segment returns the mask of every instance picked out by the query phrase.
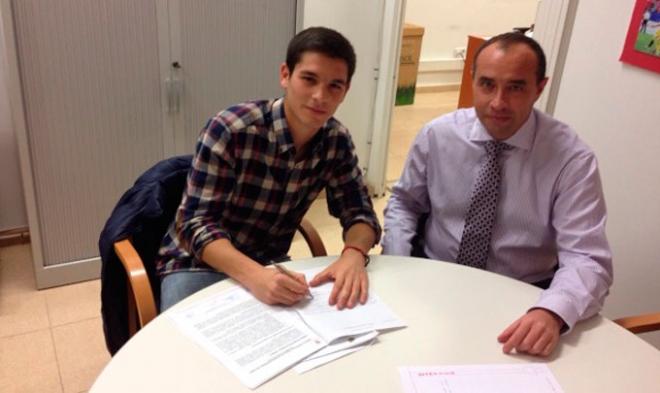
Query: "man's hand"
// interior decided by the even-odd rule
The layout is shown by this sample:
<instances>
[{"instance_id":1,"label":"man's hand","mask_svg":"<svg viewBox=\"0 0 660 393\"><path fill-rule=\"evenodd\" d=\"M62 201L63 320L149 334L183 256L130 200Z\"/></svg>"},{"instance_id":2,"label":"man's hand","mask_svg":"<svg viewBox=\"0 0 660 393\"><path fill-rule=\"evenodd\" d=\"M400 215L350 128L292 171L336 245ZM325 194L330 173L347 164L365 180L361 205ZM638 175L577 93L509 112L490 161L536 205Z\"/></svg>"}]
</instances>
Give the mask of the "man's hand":
<instances>
[{"instance_id":1,"label":"man's hand","mask_svg":"<svg viewBox=\"0 0 660 393\"><path fill-rule=\"evenodd\" d=\"M352 308L356 305L358 300L362 305L366 302L368 295L368 276L364 265L365 261L364 256L356 250L350 249L346 249L338 259L325 269L314 277L310 282L310 286L317 286L329 281L334 281L334 286L329 298L329 305L336 305L339 311L345 307Z\"/></svg>"},{"instance_id":2,"label":"man's hand","mask_svg":"<svg viewBox=\"0 0 660 393\"><path fill-rule=\"evenodd\" d=\"M264 303L271 305L279 304L290 305L297 303L305 297L309 293L309 288L303 274L292 272L290 274L296 278L289 277L287 274L282 273L275 269L269 268L262 268L249 283L245 283L248 290L258 299Z\"/></svg>"},{"instance_id":3,"label":"man's hand","mask_svg":"<svg viewBox=\"0 0 660 393\"><path fill-rule=\"evenodd\" d=\"M499 342L503 344L503 353L509 353L514 349L519 353L526 353L544 357L550 355L558 343L560 330L564 323L559 316L550 311L545 309L538 308L530 311L514 322L501 333L497 338Z\"/></svg>"}]
</instances>

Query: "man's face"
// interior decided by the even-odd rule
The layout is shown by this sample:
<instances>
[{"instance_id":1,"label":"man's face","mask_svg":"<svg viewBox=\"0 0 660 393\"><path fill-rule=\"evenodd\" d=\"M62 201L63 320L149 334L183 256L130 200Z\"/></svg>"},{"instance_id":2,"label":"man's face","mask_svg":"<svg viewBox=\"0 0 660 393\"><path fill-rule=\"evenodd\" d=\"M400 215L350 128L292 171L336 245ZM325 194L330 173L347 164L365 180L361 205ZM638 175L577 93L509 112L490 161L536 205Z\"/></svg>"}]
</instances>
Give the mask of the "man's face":
<instances>
[{"instance_id":1,"label":"man's face","mask_svg":"<svg viewBox=\"0 0 660 393\"><path fill-rule=\"evenodd\" d=\"M475 73L473 77L474 106L478 117L489 133L495 140L504 140L515 134L528 118L535 102L543 91L547 78L538 83L536 74L537 60L535 55L531 48L524 44L512 44L504 51L496 43L487 47L482 51L477 59Z\"/></svg>"},{"instance_id":2,"label":"man's face","mask_svg":"<svg viewBox=\"0 0 660 393\"><path fill-rule=\"evenodd\" d=\"M292 73L284 62L280 67L280 83L286 92L284 105L288 124L291 129L295 131L294 135L301 133L315 133L335 112L337 108L344 98L349 88L348 77L348 68L346 62L341 59L332 58L316 52L304 52Z\"/></svg>"}]
</instances>

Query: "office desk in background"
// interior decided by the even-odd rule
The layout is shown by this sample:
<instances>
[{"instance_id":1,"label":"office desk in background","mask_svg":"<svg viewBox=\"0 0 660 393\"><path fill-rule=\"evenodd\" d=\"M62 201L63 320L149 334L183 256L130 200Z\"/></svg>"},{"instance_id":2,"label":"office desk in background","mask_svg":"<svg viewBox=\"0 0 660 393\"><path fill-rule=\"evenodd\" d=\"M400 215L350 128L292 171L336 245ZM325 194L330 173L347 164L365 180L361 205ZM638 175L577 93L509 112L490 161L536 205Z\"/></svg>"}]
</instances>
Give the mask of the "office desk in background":
<instances>
[{"instance_id":1,"label":"office desk in background","mask_svg":"<svg viewBox=\"0 0 660 393\"><path fill-rule=\"evenodd\" d=\"M406 257L374 256L369 267L371 288L409 327L383 334L375 345L301 375L289 370L256 389L259 392L401 392L398 366L546 362L566 393L596 392L601 393L630 391L656 393L660 391L660 351L612 322L600 316L578 324L570 334L562 338L553 358L543 359L522 355L504 355L496 338L498 334L532 305L541 291L537 288L509 278L484 271L449 263ZM175 328L174 323L164 314L155 319L128 342L108 364L96 381L89 393L122 392L250 392L229 371ZM234 285L232 281L227 280L200 291L172 308L173 310ZM290 262L287 267L298 270L326 265L337 257L324 257Z\"/></svg>"}]
</instances>

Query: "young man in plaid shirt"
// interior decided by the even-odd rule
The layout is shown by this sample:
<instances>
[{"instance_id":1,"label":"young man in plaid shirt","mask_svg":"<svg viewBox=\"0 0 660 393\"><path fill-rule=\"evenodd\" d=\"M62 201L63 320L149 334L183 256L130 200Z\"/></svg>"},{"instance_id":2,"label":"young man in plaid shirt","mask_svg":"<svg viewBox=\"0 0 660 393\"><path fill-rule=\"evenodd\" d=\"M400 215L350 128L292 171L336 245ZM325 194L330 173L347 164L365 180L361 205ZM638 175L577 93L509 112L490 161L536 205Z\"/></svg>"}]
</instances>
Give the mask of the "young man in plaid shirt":
<instances>
[{"instance_id":1,"label":"young man in plaid shirt","mask_svg":"<svg viewBox=\"0 0 660 393\"><path fill-rule=\"evenodd\" d=\"M161 311L198 290L227 277L233 278L264 303L291 305L301 300L312 286L334 280L334 287L328 302L340 309L366 302L368 293L368 279L366 271L367 253L380 238L381 229L362 178L348 130L332 116L348 91L355 66L355 53L347 39L334 30L316 27L304 30L295 36L289 44L286 61L280 68L280 83L286 95L278 99L242 103L222 111L210 120L200 135L181 204L159 251L158 272L161 278ZM297 227L313 200L326 188L329 212L339 219L344 231L345 246L339 258L320 273L308 284L302 274L296 273L291 277L267 266L272 261L284 260Z\"/></svg>"}]
</instances>

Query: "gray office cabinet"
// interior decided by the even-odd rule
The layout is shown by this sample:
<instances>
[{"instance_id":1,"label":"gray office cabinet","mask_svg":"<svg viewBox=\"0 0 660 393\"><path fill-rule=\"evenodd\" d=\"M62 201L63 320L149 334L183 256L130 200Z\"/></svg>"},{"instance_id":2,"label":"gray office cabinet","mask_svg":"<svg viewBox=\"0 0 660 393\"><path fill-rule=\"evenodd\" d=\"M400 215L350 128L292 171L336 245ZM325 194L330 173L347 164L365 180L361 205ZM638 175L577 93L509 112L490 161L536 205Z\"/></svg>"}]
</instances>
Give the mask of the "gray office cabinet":
<instances>
[{"instance_id":1,"label":"gray office cabinet","mask_svg":"<svg viewBox=\"0 0 660 393\"><path fill-rule=\"evenodd\" d=\"M42 288L98 277L100 266L97 245L99 233L113 206L138 175L163 158L177 154L192 153L198 133L209 117L225 106L245 99L271 97L281 94L277 74L278 66L284 59L286 45L295 32L298 7L295 0L168 0L0 0L8 57L9 90L14 128L17 135L38 287Z\"/></svg>"}]
</instances>

